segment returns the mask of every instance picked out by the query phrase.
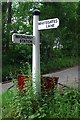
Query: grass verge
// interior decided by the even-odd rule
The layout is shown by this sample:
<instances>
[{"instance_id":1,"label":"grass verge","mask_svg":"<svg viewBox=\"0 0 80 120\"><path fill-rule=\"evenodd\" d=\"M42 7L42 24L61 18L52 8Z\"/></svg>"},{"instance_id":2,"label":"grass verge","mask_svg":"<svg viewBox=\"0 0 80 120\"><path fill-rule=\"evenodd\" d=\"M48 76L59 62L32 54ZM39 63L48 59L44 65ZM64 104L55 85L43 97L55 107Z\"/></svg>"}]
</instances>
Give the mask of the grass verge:
<instances>
[{"instance_id":1,"label":"grass verge","mask_svg":"<svg viewBox=\"0 0 80 120\"><path fill-rule=\"evenodd\" d=\"M15 92L14 92L10 90L6 91L7 92L2 93L2 98L3 102L1 103L3 103L2 108L2 115L3 119L5 118L9 119L7 118L11 118L13 117L15 119L24 120L28 119L41 118L39 119L44 118L77 118L79 117L78 111L79 113L78 106L78 91L73 89L67 89L67 88L62 91L64 92L61 92L56 88L48 93L43 94L42 92L42 97L40 101L37 100L35 96L34 96L32 92L32 88L26 89L25 87L24 91L20 92L17 88Z\"/></svg>"}]
</instances>

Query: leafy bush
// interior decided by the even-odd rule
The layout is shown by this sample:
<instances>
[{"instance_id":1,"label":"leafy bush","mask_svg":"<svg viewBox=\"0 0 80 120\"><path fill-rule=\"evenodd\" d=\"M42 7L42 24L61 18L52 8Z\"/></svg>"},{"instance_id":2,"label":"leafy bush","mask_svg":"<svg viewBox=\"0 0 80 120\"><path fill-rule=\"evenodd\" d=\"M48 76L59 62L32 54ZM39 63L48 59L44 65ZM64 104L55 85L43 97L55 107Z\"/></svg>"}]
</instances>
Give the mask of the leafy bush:
<instances>
[{"instance_id":1,"label":"leafy bush","mask_svg":"<svg viewBox=\"0 0 80 120\"><path fill-rule=\"evenodd\" d=\"M3 82L9 79L10 78L16 78L20 70L24 72L23 73L27 75L28 74L28 70L29 66L27 65L30 63L26 62L24 63L22 62L19 64L15 64L11 65L9 64L5 65L7 66L3 65L2 74L2 80ZM31 66L30 65L30 67L31 67Z\"/></svg>"},{"instance_id":2,"label":"leafy bush","mask_svg":"<svg viewBox=\"0 0 80 120\"><path fill-rule=\"evenodd\" d=\"M41 70L42 74L45 73L47 73L59 70L63 68L66 68L74 66L78 64L78 58L67 56L63 57L58 58L60 57L56 58L48 59L47 63L41 62Z\"/></svg>"},{"instance_id":3,"label":"leafy bush","mask_svg":"<svg viewBox=\"0 0 80 120\"><path fill-rule=\"evenodd\" d=\"M78 90L72 89L71 88L69 89L65 88L62 92L62 89L60 90L56 87L50 91L48 92L42 92L41 94L41 98L38 100L34 94L33 91L31 80L31 78L25 82L25 87L21 92L19 89L17 83L17 81L14 81L14 86L13 90L9 90L2 95L3 101L2 111L3 113L3 118L12 118L12 115L14 119L24 120L28 119L41 118L78 118L78 101L78 97L79 93ZM22 70L25 75L31 75L30 66L28 63L26 65L24 64L21 70ZM27 72L26 70L26 66L28 70ZM49 63L48 65L50 65Z\"/></svg>"},{"instance_id":4,"label":"leafy bush","mask_svg":"<svg viewBox=\"0 0 80 120\"><path fill-rule=\"evenodd\" d=\"M13 101L14 103L13 98L14 95L12 91L8 90L2 93L2 118L4 119L9 118L7 119L12 118L13 115L14 117L14 110L15 112L14 108L13 104L14 106Z\"/></svg>"},{"instance_id":5,"label":"leafy bush","mask_svg":"<svg viewBox=\"0 0 80 120\"><path fill-rule=\"evenodd\" d=\"M15 86L14 92L10 91L7 92L6 96L3 96L3 118L7 118L12 117L13 114L14 119L24 120L28 119L39 118L78 118L78 104L78 91L73 89L67 89L67 88L62 92L57 88L55 86L55 89L46 93L42 93L42 96L40 100L37 100L36 96L33 94L33 90L32 87L28 87L32 85L31 84L28 80L27 84L28 86L25 87L23 91L21 91ZM16 81L15 84L17 85Z\"/></svg>"}]
</instances>

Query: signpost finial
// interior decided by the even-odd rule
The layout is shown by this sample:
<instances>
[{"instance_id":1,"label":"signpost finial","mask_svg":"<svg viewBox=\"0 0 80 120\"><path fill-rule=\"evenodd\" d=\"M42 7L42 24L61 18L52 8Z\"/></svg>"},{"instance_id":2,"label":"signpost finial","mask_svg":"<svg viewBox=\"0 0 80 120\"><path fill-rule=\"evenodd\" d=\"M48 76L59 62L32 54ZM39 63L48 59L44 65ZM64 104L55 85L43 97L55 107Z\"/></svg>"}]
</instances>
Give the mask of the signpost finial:
<instances>
[{"instance_id":1,"label":"signpost finial","mask_svg":"<svg viewBox=\"0 0 80 120\"><path fill-rule=\"evenodd\" d=\"M36 9L35 8L32 12L33 15L40 15L40 10Z\"/></svg>"}]
</instances>

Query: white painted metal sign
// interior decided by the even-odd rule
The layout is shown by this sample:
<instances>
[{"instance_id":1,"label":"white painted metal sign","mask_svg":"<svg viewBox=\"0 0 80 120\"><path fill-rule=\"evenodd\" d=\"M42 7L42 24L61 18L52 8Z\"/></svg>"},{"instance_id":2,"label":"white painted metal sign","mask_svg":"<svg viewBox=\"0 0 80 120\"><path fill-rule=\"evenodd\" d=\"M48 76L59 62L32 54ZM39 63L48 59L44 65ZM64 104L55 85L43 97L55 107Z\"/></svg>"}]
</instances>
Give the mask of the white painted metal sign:
<instances>
[{"instance_id":1,"label":"white painted metal sign","mask_svg":"<svg viewBox=\"0 0 80 120\"><path fill-rule=\"evenodd\" d=\"M38 30L42 30L47 29L57 28L59 25L59 19L57 18L53 18L55 19L50 19L46 20L38 21Z\"/></svg>"},{"instance_id":2,"label":"white painted metal sign","mask_svg":"<svg viewBox=\"0 0 80 120\"><path fill-rule=\"evenodd\" d=\"M19 34L15 33L12 35L12 39L13 43L17 43L28 44L32 44L33 40L34 42L35 37L31 35Z\"/></svg>"}]
</instances>

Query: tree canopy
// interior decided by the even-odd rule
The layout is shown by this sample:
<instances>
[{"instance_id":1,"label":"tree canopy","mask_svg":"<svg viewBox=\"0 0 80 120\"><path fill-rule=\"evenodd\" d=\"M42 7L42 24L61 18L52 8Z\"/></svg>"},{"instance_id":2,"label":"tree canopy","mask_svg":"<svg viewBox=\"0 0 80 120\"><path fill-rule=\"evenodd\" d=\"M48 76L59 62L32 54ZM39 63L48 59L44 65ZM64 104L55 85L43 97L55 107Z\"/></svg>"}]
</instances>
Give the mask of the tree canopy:
<instances>
[{"instance_id":1,"label":"tree canopy","mask_svg":"<svg viewBox=\"0 0 80 120\"><path fill-rule=\"evenodd\" d=\"M70 56L77 57L78 55L80 56L78 53L80 43L79 38L80 40L80 23L79 25L80 19L80 2L71 2L73 3L65 2L2 2L2 43L3 57L3 61L4 65L7 64L12 63L10 64L24 62L28 61L31 65L32 55L32 45L28 45L14 44L12 43L12 39L11 37L13 33L19 33L30 34L28 35L33 34L33 21L32 10L36 8L37 8L41 11L40 18L38 19L43 20L51 19L55 18L59 18L60 23L58 28L56 29L44 30L40 31L41 52L41 62L42 64L46 64L50 60L55 60L58 58L64 58L64 56L67 56L72 57ZM8 61L8 62L5 61L9 60Z\"/></svg>"}]
</instances>

